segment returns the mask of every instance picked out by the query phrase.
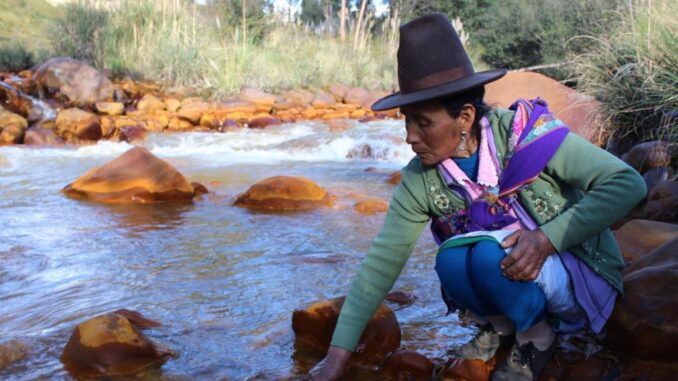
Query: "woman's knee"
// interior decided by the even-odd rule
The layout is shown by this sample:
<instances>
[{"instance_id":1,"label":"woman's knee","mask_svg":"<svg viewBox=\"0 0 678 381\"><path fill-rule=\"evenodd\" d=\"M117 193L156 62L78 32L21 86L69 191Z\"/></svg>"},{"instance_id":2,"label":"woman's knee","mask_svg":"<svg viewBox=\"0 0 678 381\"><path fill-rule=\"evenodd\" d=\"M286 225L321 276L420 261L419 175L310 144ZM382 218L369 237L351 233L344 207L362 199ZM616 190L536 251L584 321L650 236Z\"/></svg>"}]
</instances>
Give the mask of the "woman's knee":
<instances>
[{"instance_id":1,"label":"woman's knee","mask_svg":"<svg viewBox=\"0 0 678 381\"><path fill-rule=\"evenodd\" d=\"M472 250L471 261L471 267L475 273L476 270L480 273L499 271L500 267L500 263L506 255L505 251L501 247L496 241L481 241L476 243Z\"/></svg>"},{"instance_id":2,"label":"woman's knee","mask_svg":"<svg viewBox=\"0 0 678 381\"><path fill-rule=\"evenodd\" d=\"M435 270L441 279L448 276L453 275L456 273L465 271L468 251L468 247L463 246L461 247L457 247L446 249L437 254L436 261Z\"/></svg>"}]
</instances>

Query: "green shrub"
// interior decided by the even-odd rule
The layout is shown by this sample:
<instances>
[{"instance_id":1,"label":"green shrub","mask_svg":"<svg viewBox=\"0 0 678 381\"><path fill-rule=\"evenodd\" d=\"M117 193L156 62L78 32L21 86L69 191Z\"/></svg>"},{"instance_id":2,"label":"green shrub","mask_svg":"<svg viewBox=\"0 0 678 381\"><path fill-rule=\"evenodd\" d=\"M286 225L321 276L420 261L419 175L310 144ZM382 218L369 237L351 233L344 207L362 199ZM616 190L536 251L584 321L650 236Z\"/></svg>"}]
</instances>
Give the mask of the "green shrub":
<instances>
[{"instance_id":1,"label":"green shrub","mask_svg":"<svg viewBox=\"0 0 678 381\"><path fill-rule=\"evenodd\" d=\"M678 22L675 16L678 12L678 2L667 0L650 2L644 1L634 1L631 6L619 14L617 22L608 34L589 37L593 44L589 50L576 58L576 70L579 74L578 88L603 102L607 110L604 128L610 138L608 146L614 153L622 153L630 146L639 142L660 139L674 141L678 140L678 120L664 117L669 113L678 111Z\"/></svg>"},{"instance_id":2,"label":"green shrub","mask_svg":"<svg viewBox=\"0 0 678 381\"><path fill-rule=\"evenodd\" d=\"M33 53L27 50L24 46L16 42L0 46L0 71L17 72L32 67L34 64L34 57Z\"/></svg>"},{"instance_id":3,"label":"green shrub","mask_svg":"<svg viewBox=\"0 0 678 381\"><path fill-rule=\"evenodd\" d=\"M105 38L103 35L108 27L109 17L109 13L105 10L96 8L89 3L78 1L80 2L66 3L64 11L65 15L62 20L55 25L56 30L53 36L53 44L56 55L67 56L86 61L92 64L100 64L101 51Z\"/></svg>"}]
</instances>

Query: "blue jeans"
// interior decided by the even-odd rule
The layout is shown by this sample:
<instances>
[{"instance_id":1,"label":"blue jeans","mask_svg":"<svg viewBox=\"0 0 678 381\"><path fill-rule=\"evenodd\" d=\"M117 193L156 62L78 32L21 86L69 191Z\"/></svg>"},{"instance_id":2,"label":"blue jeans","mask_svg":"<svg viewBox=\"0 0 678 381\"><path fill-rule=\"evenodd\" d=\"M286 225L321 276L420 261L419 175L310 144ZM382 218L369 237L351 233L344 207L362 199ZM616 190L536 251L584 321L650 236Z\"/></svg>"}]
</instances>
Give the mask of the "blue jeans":
<instances>
[{"instance_id":1,"label":"blue jeans","mask_svg":"<svg viewBox=\"0 0 678 381\"><path fill-rule=\"evenodd\" d=\"M505 315L512 321L518 331L525 331L545 317L546 300L543 291L534 281L513 281L503 275L499 264L506 254L496 241L481 241L471 245L448 248L438 253L435 268L445 292L450 299L459 307L467 309L481 316Z\"/></svg>"}]
</instances>

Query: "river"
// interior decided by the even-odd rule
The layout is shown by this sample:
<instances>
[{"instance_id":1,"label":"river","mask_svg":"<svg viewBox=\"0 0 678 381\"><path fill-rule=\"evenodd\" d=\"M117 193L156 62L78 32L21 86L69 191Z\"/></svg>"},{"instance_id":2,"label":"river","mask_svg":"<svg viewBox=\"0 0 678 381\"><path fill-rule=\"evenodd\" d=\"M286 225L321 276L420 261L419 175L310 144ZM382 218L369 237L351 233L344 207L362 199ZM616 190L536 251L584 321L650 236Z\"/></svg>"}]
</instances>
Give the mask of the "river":
<instances>
[{"instance_id":1,"label":"river","mask_svg":"<svg viewBox=\"0 0 678 381\"><path fill-rule=\"evenodd\" d=\"M389 199L394 187L385 182L389 173L402 167L413 155L404 140L403 121L376 121L368 123L351 122L352 128L336 133L320 122L288 124L261 130L248 129L227 133L192 133L151 135L141 144L176 167L187 179L205 184L211 193L190 204L105 205L68 199L59 190L90 169L113 159L131 147L128 143L101 142L89 146L57 148L0 147L0 342L15 339L30 345L30 355L0 372L0 380L70 380L58 358L75 326L92 316L122 308L136 310L166 326L146 331L147 335L179 352L179 358L169 360L161 369L144 375L143 380L271 380L305 372L319 358L295 354L291 318L292 311L319 300L345 295L359 263L384 220L384 214L365 216L353 211L352 204L364 196ZM460 326L454 315L446 317L433 267L435 244L426 230L394 289L411 292L418 298L415 304L404 309L392 304L403 331L402 348L413 349L431 357L444 356L446 349L468 339L469 329ZM280 214L257 213L231 206L236 196L258 180L275 175L307 176L339 198L334 208L302 213ZM370 379L370 374L352 372L345 379Z\"/></svg>"}]
</instances>

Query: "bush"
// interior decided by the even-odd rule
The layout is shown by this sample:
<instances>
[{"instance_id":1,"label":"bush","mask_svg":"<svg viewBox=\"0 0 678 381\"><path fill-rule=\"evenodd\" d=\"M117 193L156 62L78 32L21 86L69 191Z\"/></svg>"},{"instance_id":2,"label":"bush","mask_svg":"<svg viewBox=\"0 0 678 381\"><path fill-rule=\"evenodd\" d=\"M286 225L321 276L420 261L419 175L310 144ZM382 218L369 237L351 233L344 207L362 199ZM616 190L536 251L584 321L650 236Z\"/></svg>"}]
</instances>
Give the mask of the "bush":
<instances>
[{"instance_id":1,"label":"bush","mask_svg":"<svg viewBox=\"0 0 678 381\"><path fill-rule=\"evenodd\" d=\"M108 25L109 17L109 13L104 10L95 8L86 2L74 2L65 4L65 14L64 19L57 23L55 32L53 35L53 44L56 55L66 56L85 61L93 65L100 64L101 50L105 39L103 35Z\"/></svg>"},{"instance_id":2,"label":"bush","mask_svg":"<svg viewBox=\"0 0 678 381\"><path fill-rule=\"evenodd\" d=\"M30 68L34 65L34 57L33 53L29 51L22 45L16 42L0 46L0 71L16 72Z\"/></svg>"},{"instance_id":3,"label":"bush","mask_svg":"<svg viewBox=\"0 0 678 381\"><path fill-rule=\"evenodd\" d=\"M609 33L588 38L594 43L590 49L576 58L576 70L579 74L578 89L594 96L606 105L607 114L603 128L610 138L607 148L616 153L622 153L632 145L645 141L661 139L675 142L678 138L678 118L666 116L678 111L678 37L676 33L678 22L675 16L678 12L678 3L669 0L653 1L651 6L645 1L636 1L623 12L619 13L618 20Z\"/></svg>"}]
</instances>

